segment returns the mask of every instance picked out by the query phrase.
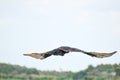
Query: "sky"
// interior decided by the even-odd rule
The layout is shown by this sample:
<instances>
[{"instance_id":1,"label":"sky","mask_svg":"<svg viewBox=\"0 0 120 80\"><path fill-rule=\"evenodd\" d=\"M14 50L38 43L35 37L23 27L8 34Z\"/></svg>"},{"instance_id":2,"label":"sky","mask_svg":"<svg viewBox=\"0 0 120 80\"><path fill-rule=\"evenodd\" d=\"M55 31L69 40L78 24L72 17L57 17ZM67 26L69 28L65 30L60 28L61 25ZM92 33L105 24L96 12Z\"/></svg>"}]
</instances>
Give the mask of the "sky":
<instances>
[{"instance_id":1,"label":"sky","mask_svg":"<svg viewBox=\"0 0 120 80\"><path fill-rule=\"evenodd\" d=\"M89 65L91 65L95 66L101 64L109 64L120 63L120 58L119 60L120 54L119 50L120 48L120 4L119 6L120 0L0 0L0 62L5 63L15 64L39 69L40 70L47 70L68 71L79 71L85 69ZM94 58L91 57L82 53L71 53L67 54L63 57L59 56L52 56L44 60L40 60L29 57L23 56L23 54L28 53L36 52L40 53L45 52L59 47L62 46L68 46L77 48L88 51L107 52L118 51L116 54L111 57L102 59Z\"/></svg>"}]
</instances>

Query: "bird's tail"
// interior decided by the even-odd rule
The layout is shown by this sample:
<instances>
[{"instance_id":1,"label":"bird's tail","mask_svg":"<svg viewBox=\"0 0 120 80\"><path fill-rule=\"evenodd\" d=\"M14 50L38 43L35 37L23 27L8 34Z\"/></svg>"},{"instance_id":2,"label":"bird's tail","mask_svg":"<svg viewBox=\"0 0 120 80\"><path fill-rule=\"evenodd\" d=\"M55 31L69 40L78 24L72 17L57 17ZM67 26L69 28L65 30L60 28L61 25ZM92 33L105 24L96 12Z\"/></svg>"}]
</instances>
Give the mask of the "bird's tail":
<instances>
[{"instance_id":1,"label":"bird's tail","mask_svg":"<svg viewBox=\"0 0 120 80\"><path fill-rule=\"evenodd\" d=\"M45 53L40 53L42 54L36 53L32 53L30 54L22 54L25 56L30 56L37 59L41 59L41 60L46 58L50 56L51 56L51 54Z\"/></svg>"}]
</instances>

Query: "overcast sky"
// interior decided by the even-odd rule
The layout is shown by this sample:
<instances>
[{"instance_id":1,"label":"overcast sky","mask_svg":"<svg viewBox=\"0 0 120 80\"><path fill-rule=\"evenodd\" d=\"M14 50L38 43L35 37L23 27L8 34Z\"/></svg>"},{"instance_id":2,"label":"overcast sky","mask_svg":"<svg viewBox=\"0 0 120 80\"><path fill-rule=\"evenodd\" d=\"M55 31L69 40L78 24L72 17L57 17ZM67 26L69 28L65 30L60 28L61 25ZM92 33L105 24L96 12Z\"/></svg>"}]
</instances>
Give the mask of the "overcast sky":
<instances>
[{"instance_id":1,"label":"overcast sky","mask_svg":"<svg viewBox=\"0 0 120 80\"><path fill-rule=\"evenodd\" d=\"M120 0L0 0L0 62L2 62L16 64L29 67L33 67L42 70L56 70L61 71L59 70L68 71L77 71L85 69L89 65L93 65L95 66L99 64L109 64L120 63L120 52L119 54L120 46ZM80 53L75 53L67 54L63 57L59 56L52 56L44 60L39 60L29 57L23 56L24 53L39 52L45 52L61 46L69 46L79 48L87 51L108 52L117 51L119 52L111 57L103 59L93 58L87 55Z\"/></svg>"}]
</instances>

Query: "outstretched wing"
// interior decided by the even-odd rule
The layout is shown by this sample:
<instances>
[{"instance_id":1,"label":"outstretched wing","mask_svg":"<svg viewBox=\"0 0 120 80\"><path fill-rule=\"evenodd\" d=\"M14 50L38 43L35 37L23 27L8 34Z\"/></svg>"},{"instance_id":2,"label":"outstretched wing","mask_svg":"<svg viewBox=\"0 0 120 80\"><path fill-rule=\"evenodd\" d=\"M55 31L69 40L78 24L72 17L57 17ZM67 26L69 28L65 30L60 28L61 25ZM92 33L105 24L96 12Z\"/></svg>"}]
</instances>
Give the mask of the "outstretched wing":
<instances>
[{"instance_id":1,"label":"outstretched wing","mask_svg":"<svg viewBox=\"0 0 120 80\"><path fill-rule=\"evenodd\" d=\"M23 54L26 56L30 56L37 59L41 59L41 60L46 58L52 55L48 53L40 53L42 54L36 53L32 53L30 54Z\"/></svg>"},{"instance_id":2,"label":"outstretched wing","mask_svg":"<svg viewBox=\"0 0 120 80\"><path fill-rule=\"evenodd\" d=\"M88 52L88 56L90 54L91 55L92 53L93 57L103 58L108 57L109 57L116 53L118 51L116 51L109 53L105 53L93 52Z\"/></svg>"},{"instance_id":3,"label":"outstretched wing","mask_svg":"<svg viewBox=\"0 0 120 80\"><path fill-rule=\"evenodd\" d=\"M116 53L117 51L112 52L110 53L106 53L94 52L88 52L80 49L68 47L60 47L59 49L64 51L67 52L81 52L90 56L100 58L109 57Z\"/></svg>"}]
</instances>

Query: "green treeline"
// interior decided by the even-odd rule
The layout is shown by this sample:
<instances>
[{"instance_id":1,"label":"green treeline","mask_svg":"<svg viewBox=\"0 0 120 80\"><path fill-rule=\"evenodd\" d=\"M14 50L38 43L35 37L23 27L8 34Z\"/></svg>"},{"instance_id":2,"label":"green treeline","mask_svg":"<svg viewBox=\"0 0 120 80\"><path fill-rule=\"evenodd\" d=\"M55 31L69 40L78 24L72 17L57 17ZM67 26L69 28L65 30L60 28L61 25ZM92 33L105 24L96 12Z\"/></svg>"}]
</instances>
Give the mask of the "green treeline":
<instances>
[{"instance_id":1,"label":"green treeline","mask_svg":"<svg viewBox=\"0 0 120 80\"><path fill-rule=\"evenodd\" d=\"M114 65L108 64L102 64L95 67L91 65L88 66L88 68L82 71L76 72L65 72L49 71L41 71L34 68L29 68L17 65L13 65L4 63L0 63L0 80L120 80L120 64L112 64Z\"/></svg>"}]
</instances>

